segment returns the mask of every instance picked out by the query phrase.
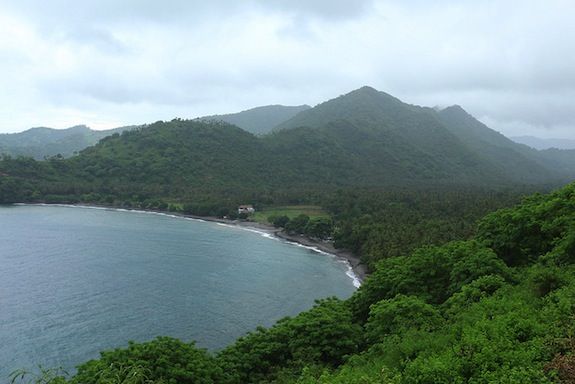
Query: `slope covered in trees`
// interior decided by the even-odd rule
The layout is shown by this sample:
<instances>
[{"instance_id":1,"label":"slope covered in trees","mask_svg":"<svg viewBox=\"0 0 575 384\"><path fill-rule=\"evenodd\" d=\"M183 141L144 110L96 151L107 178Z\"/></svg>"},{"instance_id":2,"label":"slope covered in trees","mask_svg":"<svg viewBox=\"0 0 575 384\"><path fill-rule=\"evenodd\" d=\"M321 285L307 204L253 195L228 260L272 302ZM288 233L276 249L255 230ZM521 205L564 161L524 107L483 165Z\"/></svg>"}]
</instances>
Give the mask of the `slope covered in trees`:
<instances>
[{"instance_id":1,"label":"slope covered in trees","mask_svg":"<svg viewBox=\"0 0 575 384\"><path fill-rule=\"evenodd\" d=\"M563 150L547 150L539 151L522 144L518 144L499 133L489 128L458 106L452 106L437 112L440 118L446 128L455 135L466 145L471 148L483 158L488 161L510 177L527 181L532 180L532 175L551 171L571 177L575 176L575 159L572 154L575 151Z\"/></svg>"},{"instance_id":2,"label":"slope covered in trees","mask_svg":"<svg viewBox=\"0 0 575 384\"><path fill-rule=\"evenodd\" d=\"M564 156L552 164L548 158L558 157L551 153L545 156L524 146L514 143L486 127L461 110L436 111L406 104L384 93L365 87L300 113L280 126L280 130L259 138L226 123L178 120L160 122L108 137L96 146L88 148L73 159L32 164L27 160L11 160L0 163L0 172L6 175L0 180L5 190L11 182L31 185L20 198L31 202L47 196L71 201L84 200L87 193L97 194L113 201L128 201L141 191L149 198L177 201L218 197L229 198L243 194L294 191L301 191L300 196L308 196L310 190L323 190L335 187L377 187L427 185L482 185L497 186L521 183L548 183L564 181L571 177L570 156ZM38 172L31 178L17 170L25 167L35 168Z\"/></svg>"},{"instance_id":3,"label":"slope covered in trees","mask_svg":"<svg viewBox=\"0 0 575 384\"><path fill-rule=\"evenodd\" d=\"M536 183L555 181L575 176L575 161L571 151L558 150L538 151L515 143L487 127L456 105L441 111L406 104L391 96L367 86L311 108L304 106L293 107L275 106L261 107L235 114L206 117L190 122L179 120L163 123L159 122L137 129L153 147L157 145L154 134L163 147L178 147L182 142L170 140L170 134L161 133L161 129L199 129L201 124L218 126L217 121L225 121L257 134L269 131L276 124L275 132L260 139L258 151L251 154L252 160L272 169L273 173L286 176L286 183L307 184L312 177L321 178L317 183L335 185L400 185L432 182L454 184L483 184ZM133 127L104 131L93 131L83 125L65 130L35 128L22 133L0 135L0 152L14 156L24 155L39 159L59 154L67 157L107 136ZM112 157L117 153L129 152L127 140L113 140L100 147L103 153L111 156L109 162L118 161ZM197 141L193 145L183 142L196 158L213 156L202 151L202 137L191 136L177 138ZM234 147L235 131L230 128L218 138L219 148ZM182 151L162 151L154 159L173 157L166 160L182 164L190 157L172 158ZM225 158L228 151L223 151L220 161L233 167L236 157ZM85 156L98 157L97 150L86 151ZM112 153L107 153L109 146L117 146ZM134 153L133 156L143 158L146 154ZM131 135L130 140L140 140L137 136ZM216 168L213 177L219 178ZM141 161L149 163L149 158Z\"/></svg>"},{"instance_id":4,"label":"slope covered in trees","mask_svg":"<svg viewBox=\"0 0 575 384\"><path fill-rule=\"evenodd\" d=\"M571 169L566 169L565 159L561 164L565 166L556 168L557 164L551 160L556 154L542 155L537 151L512 141L481 123L458 106L453 106L440 111L433 109L406 104L392 96L369 87L364 87L350 93L326 102L299 114L277 127L276 131L289 130L300 127L312 127L327 132L343 127L352 127L363 132L375 133L379 136L370 135L369 140L380 140L380 148L388 152L394 158L400 158L407 146L411 147L411 155L415 155L414 149L421 150L417 155L424 158L426 154L435 159L441 159L444 168L451 160L453 168L462 164L466 174L473 178L483 171L491 177L484 180L492 183L494 176L523 183L533 183L561 175L571 177L575 168L575 162L569 164Z\"/></svg>"},{"instance_id":5,"label":"slope covered in trees","mask_svg":"<svg viewBox=\"0 0 575 384\"><path fill-rule=\"evenodd\" d=\"M283 319L271 328L259 328L218 353L209 354L190 344L166 338L103 353L101 358L81 365L76 375L70 379L60 378L55 382L88 383L276 383L319 384L326 383L570 383L574 381L575 349L572 339L575 303L575 183L547 195L534 194L517 206L489 214L480 222L478 233L473 239L420 248L410 253L381 260L376 270L349 300L343 301L332 298L318 301L314 308L295 317Z\"/></svg>"}]
</instances>

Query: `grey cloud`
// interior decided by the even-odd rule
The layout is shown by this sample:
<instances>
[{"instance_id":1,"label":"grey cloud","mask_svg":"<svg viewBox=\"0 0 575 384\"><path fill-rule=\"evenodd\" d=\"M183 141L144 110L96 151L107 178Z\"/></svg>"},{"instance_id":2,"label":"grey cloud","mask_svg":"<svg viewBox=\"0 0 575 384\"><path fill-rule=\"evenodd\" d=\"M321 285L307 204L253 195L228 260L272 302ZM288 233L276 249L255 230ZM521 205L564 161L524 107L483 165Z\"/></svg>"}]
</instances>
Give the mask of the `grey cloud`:
<instances>
[{"instance_id":1,"label":"grey cloud","mask_svg":"<svg viewBox=\"0 0 575 384\"><path fill-rule=\"evenodd\" d=\"M178 22L182 20L200 20L207 17L214 22L251 9L258 9L300 16L339 20L343 20L360 16L372 8L374 0L316 0L312 1L300 0L249 0L245 1L227 0L207 1L189 0L172 0L168 1L146 0L91 0L72 2L65 0L52 0L48 2L35 0L21 0L9 5L10 9L24 15L33 16L40 22L57 26L56 22L69 24L102 23L129 23L143 20L162 23Z\"/></svg>"},{"instance_id":2,"label":"grey cloud","mask_svg":"<svg viewBox=\"0 0 575 384\"><path fill-rule=\"evenodd\" d=\"M69 42L78 45L87 46L92 46L98 50L105 53L118 55L130 52L130 48L115 37L108 31L99 28L88 26L79 26L72 30L68 30L58 34L53 35L56 40L63 43Z\"/></svg>"},{"instance_id":3,"label":"grey cloud","mask_svg":"<svg viewBox=\"0 0 575 384\"><path fill-rule=\"evenodd\" d=\"M0 4L0 20L13 17L15 28L0 35L0 82L6 91L0 95L0 126L14 126L24 129L30 120L25 112L34 104L37 119L71 115L74 119L99 117L101 121L132 123L143 118L168 118L175 112L181 117L226 112L270 103L315 104L366 84L395 95L406 101L428 106L457 104L501 130L519 131L521 127L553 136L553 131L565 135L575 123L575 51L570 49L575 43L575 26L571 19L575 4L568 0L484 2L447 0L432 2L420 0L325 0L167 1L147 0L53 1L21 0Z\"/></svg>"},{"instance_id":4,"label":"grey cloud","mask_svg":"<svg viewBox=\"0 0 575 384\"><path fill-rule=\"evenodd\" d=\"M344 20L351 19L361 16L373 8L374 4L374 0L357 0L353 1L343 0L317 0L313 1L299 0L264 0L258 2L261 6L293 14L302 17L302 16L315 17L322 19Z\"/></svg>"},{"instance_id":5,"label":"grey cloud","mask_svg":"<svg viewBox=\"0 0 575 384\"><path fill-rule=\"evenodd\" d=\"M484 107L480 109L480 113L491 116L496 119L504 122L519 121L524 122L531 125L543 127L550 127L558 125L571 125L575 128L575 109L574 111L575 89L574 91L546 94L530 95L532 94L498 95L492 96L492 101L484 104Z\"/></svg>"}]
</instances>

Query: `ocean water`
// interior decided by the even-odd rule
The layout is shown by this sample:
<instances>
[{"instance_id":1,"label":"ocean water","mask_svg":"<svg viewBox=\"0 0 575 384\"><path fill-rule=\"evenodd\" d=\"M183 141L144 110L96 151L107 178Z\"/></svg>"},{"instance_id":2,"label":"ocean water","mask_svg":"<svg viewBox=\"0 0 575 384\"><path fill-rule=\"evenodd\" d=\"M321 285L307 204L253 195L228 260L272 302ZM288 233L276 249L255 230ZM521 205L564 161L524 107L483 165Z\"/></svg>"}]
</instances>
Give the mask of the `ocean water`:
<instances>
[{"instance_id":1,"label":"ocean water","mask_svg":"<svg viewBox=\"0 0 575 384\"><path fill-rule=\"evenodd\" d=\"M0 382L5 382L8 374L17 368L60 367L72 370L77 364L99 356L101 350L126 346L129 340L146 341L163 334L187 341L195 340L200 347L217 350L259 325L269 326L282 317L294 315L311 307L316 299L332 296L347 298L356 289L346 264L332 256L284 242L260 232L213 223L142 212L58 206L20 205L0 208Z\"/></svg>"}]
</instances>

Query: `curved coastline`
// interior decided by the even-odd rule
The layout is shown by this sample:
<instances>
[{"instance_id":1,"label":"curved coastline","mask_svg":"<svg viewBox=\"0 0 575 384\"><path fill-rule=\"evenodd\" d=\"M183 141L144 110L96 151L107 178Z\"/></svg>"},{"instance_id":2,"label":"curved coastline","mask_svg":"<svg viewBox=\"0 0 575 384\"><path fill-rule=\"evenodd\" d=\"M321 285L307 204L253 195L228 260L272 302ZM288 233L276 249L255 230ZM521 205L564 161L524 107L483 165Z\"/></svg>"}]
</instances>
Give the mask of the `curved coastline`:
<instances>
[{"instance_id":1,"label":"curved coastline","mask_svg":"<svg viewBox=\"0 0 575 384\"><path fill-rule=\"evenodd\" d=\"M302 235L291 235L270 225L251 221L233 220L214 217L207 217L171 212L152 210L132 209L101 205L73 204L67 204L27 203L16 203L13 205L31 205L50 206L112 210L123 212L131 212L153 214L176 218L180 218L203 222L212 222L227 226L234 227L255 232L260 234L267 238L278 240L304 247L318 253L334 257L346 264L348 268L346 275L352 280L355 287L358 289L367 275L367 270L365 265L361 263L360 258L348 251L336 249L332 243L324 241L318 241Z\"/></svg>"}]
</instances>

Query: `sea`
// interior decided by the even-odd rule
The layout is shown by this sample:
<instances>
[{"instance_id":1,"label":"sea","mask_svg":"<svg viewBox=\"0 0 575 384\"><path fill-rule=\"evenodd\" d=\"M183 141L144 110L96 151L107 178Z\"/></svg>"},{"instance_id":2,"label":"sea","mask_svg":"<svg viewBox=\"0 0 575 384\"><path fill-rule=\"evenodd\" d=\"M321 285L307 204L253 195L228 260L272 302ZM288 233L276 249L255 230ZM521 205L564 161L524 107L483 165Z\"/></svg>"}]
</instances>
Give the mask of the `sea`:
<instances>
[{"instance_id":1,"label":"sea","mask_svg":"<svg viewBox=\"0 0 575 384\"><path fill-rule=\"evenodd\" d=\"M72 373L78 364L98 357L100 351L126 347L129 341L144 342L159 336L171 336L215 352L258 326L270 326L282 317L293 316L313 306L315 300L332 296L347 299L358 286L358 281L345 261L316 249L285 242L264 231L255 229L157 213L90 207L43 205L0 206L0 383L6 382L10 373L18 369L62 368Z\"/></svg>"}]
</instances>

